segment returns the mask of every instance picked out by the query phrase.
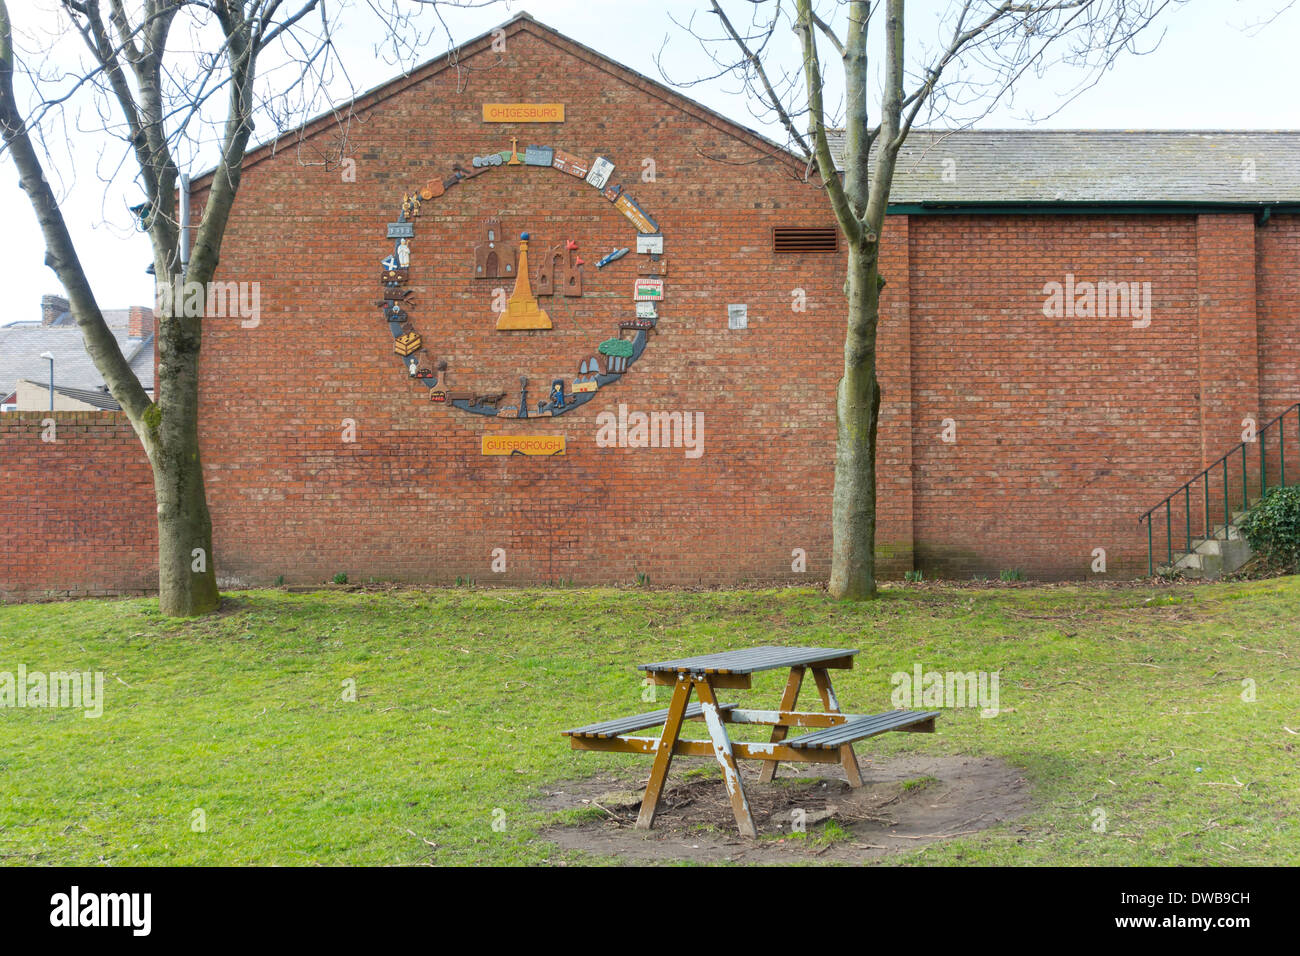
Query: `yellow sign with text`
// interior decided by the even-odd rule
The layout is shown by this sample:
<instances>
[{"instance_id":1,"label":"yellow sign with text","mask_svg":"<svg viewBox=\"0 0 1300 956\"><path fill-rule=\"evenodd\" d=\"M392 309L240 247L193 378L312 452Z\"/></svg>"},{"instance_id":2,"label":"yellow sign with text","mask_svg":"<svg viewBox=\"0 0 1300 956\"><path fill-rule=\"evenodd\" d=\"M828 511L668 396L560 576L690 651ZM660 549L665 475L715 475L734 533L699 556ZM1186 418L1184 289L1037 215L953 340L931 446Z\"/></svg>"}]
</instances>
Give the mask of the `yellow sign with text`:
<instances>
[{"instance_id":1,"label":"yellow sign with text","mask_svg":"<svg viewBox=\"0 0 1300 956\"><path fill-rule=\"evenodd\" d=\"M565 104L488 103L483 105L483 121L493 123L559 123L565 120Z\"/></svg>"},{"instance_id":2,"label":"yellow sign with text","mask_svg":"<svg viewBox=\"0 0 1300 956\"><path fill-rule=\"evenodd\" d=\"M482 439L482 455L565 455L565 436L550 435L484 435Z\"/></svg>"}]
</instances>

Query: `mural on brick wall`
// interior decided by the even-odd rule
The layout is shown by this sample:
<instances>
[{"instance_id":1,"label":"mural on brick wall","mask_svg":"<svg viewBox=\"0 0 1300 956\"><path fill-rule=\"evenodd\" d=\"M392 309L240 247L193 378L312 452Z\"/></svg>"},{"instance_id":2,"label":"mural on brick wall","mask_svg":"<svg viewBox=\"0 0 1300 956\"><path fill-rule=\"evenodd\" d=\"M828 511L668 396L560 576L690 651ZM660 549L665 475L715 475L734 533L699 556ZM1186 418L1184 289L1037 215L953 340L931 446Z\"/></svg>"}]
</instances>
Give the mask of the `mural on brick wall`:
<instances>
[{"instance_id":1,"label":"mural on brick wall","mask_svg":"<svg viewBox=\"0 0 1300 956\"><path fill-rule=\"evenodd\" d=\"M620 184L610 185L616 164L600 155L591 162L552 146L530 145L521 153L514 138L509 149L473 157L470 168L454 163L450 176L403 195L398 221L388 224L387 238L393 242L392 253L381 261L383 297L378 304L393 336L395 353L408 376L428 386L430 403L497 418L536 418L558 416L591 400L599 389L618 381L640 357L660 319L657 306L664 298L663 236L657 223ZM556 371L535 401L530 401L527 378L496 391L455 390L449 386L446 361L430 358L436 345L421 333L409 311L417 306L407 285L416 236L415 222L424 206L457 185L502 166L533 167L581 178L628 219L635 231L637 252L641 257L628 299L629 314L613 323L614 336L593 345L587 354L575 357L576 373ZM514 280L509 298L496 309L495 328L502 332L550 330L553 322L538 297L582 295L585 260L573 239L531 250L536 278L530 260L530 232L520 231L516 240L499 219L491 218L483 224L472 262L473 278ZM601 271L627 255L631 247L618 247L602 255L594 264Z\"/></svg>"}]
</instances>

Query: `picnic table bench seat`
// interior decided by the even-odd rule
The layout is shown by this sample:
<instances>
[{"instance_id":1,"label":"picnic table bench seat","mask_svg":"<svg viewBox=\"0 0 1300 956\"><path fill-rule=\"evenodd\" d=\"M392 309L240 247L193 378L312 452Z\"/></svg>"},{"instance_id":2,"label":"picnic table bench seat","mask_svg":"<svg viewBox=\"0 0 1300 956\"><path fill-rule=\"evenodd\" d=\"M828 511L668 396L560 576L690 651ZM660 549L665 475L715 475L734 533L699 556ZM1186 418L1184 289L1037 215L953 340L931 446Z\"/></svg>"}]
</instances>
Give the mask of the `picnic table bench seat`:
<instances>
[{"instance_id":1,"label":"picnic table bench seat","mask_svg":"<svg viewBox=\"0 0 1300 956\"><path fill-rule=\"evenodd\" d=\"M623 734L664 724L669 714L669 708L655 711L596 723L562 732L565 736L591 738L614 738ZM702 715L702 707L700 703L692 703L686 709L683 719L699 719ZM735 708L736 704L718 704L718 710L724 713Z\"/></svg>"},{"instance_id":2,"label":"picnic table bench seat","mask_svg":"<svg viewBox=\"0 0 1300 956\"><path fill-rule=\"evenodd\" d=\"M671 704L667 708L561 731L570 738L571 749L654 755L636 823L638 830L651 828L674 754L693 757L713 757L719 764L740 835L755 839L757 832L737 760L763 761L759 782L772 783L779 763L840 763L851 788L864 785L852 742L892 731L933 732L939 712L900 710L871 715L844 713L832 687L831 670L853 668L856 648L761 646L659 661L640 665L645 685L672 686ZM789 673L777 709L754 709L718 702L718 689L751 689L754 673L788 668ZM734 724L771 726L769 742L731 741L727 727ZM810 672L822 705L821 711L799 709L798 699L806 673ZM708 726L709 740L686 739L680 735L685 720L703 720ZM660 725L664 729L654 736L640 736L632 732ZM790 729L817 728L801 736L789 737Z\"/></svg>"},{"instance_id":3,"label":"picnic table bench seat","mask_svg":"<svg viewBox=\"0 0 1300 956\"><path fill-rule=\"evenodd\" d=\"M817 749L826 750L835 750L848 743L895 730L921 729L918 725L930 724L929 730L940 713L902 710L873 715L857 716L837 725L785 740L786 746L801 750Z\"/></svg>"}]
</instances>

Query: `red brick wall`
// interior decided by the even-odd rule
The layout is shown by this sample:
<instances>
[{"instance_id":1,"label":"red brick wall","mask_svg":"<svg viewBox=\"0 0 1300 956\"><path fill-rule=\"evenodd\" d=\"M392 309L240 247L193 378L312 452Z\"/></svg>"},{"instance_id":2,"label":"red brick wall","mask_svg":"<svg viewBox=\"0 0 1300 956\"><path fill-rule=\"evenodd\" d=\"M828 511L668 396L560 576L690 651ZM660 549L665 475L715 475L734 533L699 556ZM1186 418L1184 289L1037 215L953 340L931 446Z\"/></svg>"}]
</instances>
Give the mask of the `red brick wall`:
<instances>
[{"instance_id":1,"label":"red brick wall","mask_svg":"<svg viewBox=\"0 0 1300 956\"><path fill-rule=\"evenodd\" d=\"M1300 336L1298 329L1300 322L1300 215L1273 216L1267 224L1257 230L1255 243L1258 344L1258 372L1262 417L1269 420L1300 399Z\"/></svg>"},{"instance_id":2,"label":"red brick wall","mask_svg":"<svg viewBox=\"0 0 1300 956\"><path fill-rule=\"evenodd\" d=\"M13 412L0 416L0 559L0 600L94 594L141 593L156 589L157 573L153 488L147 460L132 429L120 412ZM52 442L41 440L47 429L42 423L51 417L55 423Z\"/></svg>"},{"instance_id":3,"label":"red brick wall","mask_svg":"<svg viewBox=\"0 0 1300 956\"><path fill-rule=\"evenodd\" d=\"M463 77L446 71L387 101L352 126L357 181L346 182L338 169L303 168L291 149L248 170L227 236L220 279L262 282L262 322L208 321L203 357L204 454L222 572L251 582L319 580L345 570L350 577L450 581L462 575L486 582L574 580L731 583L742 580L823 577L828 570L833 398L842 346L842 256L774 257L770 227L828 223L824 198L761 148L680 109L673 100L633 85L535 35L511 35L503 66L486 52ZM630 373L582 408L551 421L496 421L429 404L427 388L408 380L393 355L392 338L376 307L379 262L403 192L481 153L508 147L514 137L616 162L615 176L661 224L669 270L659 333ZM429 363L447 359L452 387L516 392L519 375L529 376L531 401L543 396L553 376L575 377L578 364L630 314L637 253L599 271L593 264L614 246L635 244L632 226L591 186L553 170L502 167L455 187L423 207L413 247L414 322L426 340ZM472 279L473 248L488 216L500 216L505 233L532 232L532 251L573 238L586 262L583 299L543 298L556 328L548 333L495 332L489 290L502 283ZM704 413L705 455L688 460L682 449L598 448L596 416L622 404L632 410ZM564 75L565 124L514 129L481 123L481 103L535 100L534 79ZM479 440L489 433L565 435L568 455L555 459L483 457ZM748 304L749 329L728 331L727 303ZM794 548L807 551L808 574L791 574ZM491 551L506 549L507 572L490 572ZM340 441L343 419L357 422L356 444ZM791 311L795 288L806 290L807 312ZM640 181L645 158L655 161L656 182Z\"/></svg>"},{"instance_id":4,"label":"red brick wall","mask_svg":"<svg viewBox=\"0 0 1300 956\"><path fill-rule=\"evenodd\" d=\"M498 583L574 582L712 584L823 579L828 575L835 391L843 354L843 255L775 256L773 225L831 225L825 198L759 142L527 23L512 28L505 54L467 51L464 72L417 74L361 107L347 134L355 182L334 165L314 165L337 130L250 163L223 248L219 280L260 283L260 322L208 318L202 360L203 453L223 583L319 582L343 570L352 579ZM1034 577L1090 577L1094 548L1105 548L1110 576L1145 572L1146 534L1136 517L1196 471L1253 387L1267 411L1297 388L1295 269L1300 237L1294 217L1279 217L1257 233L1249 216L896 216L888 222L881 264L886 279L879 344L884 404L880 432L879 541L884 573L965 576L1018 566ZM661 224L669 268L660 329L630 373L578 410L549 421L497 421L429 404L427 388L406 378L378 309L378 270L402 194L475 155L509 147L510 136L616 162L615 176ZM426 204L416 223L411 284L428 363L447 359L452 387L511 391L526 374L534 402L629 317L637 253L601 271L593 263L616 245L635 245L632 227L591 187L551 169L498 168ZM20 592L88 580L76 564L89 549L110 582L108 555L120 554L118 583L135 587L153 575L147 470L129 429L117 425L103 454L84 444L82 459L131 475L122 527L104 528L81 501L39 492L36 505L66 540L53 554L13 516L30 510L26 491L5 498L6 574ZM532 232L532 251L573 238L586 262L583 299L542 298L556 326L551 332L495 332L488 283L471 278L474 245L488 216L500 216L505 233ZM598 413L634 410L703 412L706 450L597 448ZM1136 329L1128 316L1044 316L1044 285L1077 280L1152 282L1152 323ZM511 128L481 122L483 102L565 101L566 123ZM483 457L480 438L496 434L563 434L569 454L559 458ZM749 329L728 331L727 304L748 305ZM792 550L807 551L807 574L791 572ZM492 549L506 549L507 572L491 572ZM27 439L11 425L0 438L8 448ZM655 160L656 181L641 182L642 159ZM341 441L344 419L356 422L356 443ZM956 442L940 440L945 418L956 424ZM792 311L794 289L805 291L807 311ZM23 458L24 483L30 485L38 467ZM110 548L76 547L82 534Z\"/></svg>"},{"instance_id":5,"label":"red brick wall","mask_svg":"<svg viewBox=\"0 0 1300 956\"><path fill-rule=\"evenodd\" d=\"M1242 441L1243 421L1250 419L1260 426L1259 364L1248 357L1257 355L1255 226L1253 214L1203 215L1196 218L1197 242L1198 310L1200 343L1200 384L1203 465L1207 467L1231 448Z\"/></svg>"},{"instance_id":6,"label":"red brick wall","mask_svg":"<svg viewBox=\"0 0 1300 956\"><path fill-rule=\"evenodd\" d=\"M1189 217L948 217L917 218L911 222L915 547L920 569L958 577L1019 567L1033 576L1080 577L1090 575L1094 548L1105 548L1109 574L1137 571L1146 554L1135 519L1199 460L1195 229ZM1129 317L1046 316L1044 286L1065 281L1068 273L1078 281L1151 281L1153 305L1151 326L1135 329ZM942 441L945 419L955 426L955 442Z\"/></svg>"},{"instance_id":7,"label":"red brick wall","mask_svg":"<svg viewBox=\"0 0 1300 956\"><path fill-rule=\"evenodd\" d=\"M900 575L914 566L913 546L915 503L913 492L913 394L911 274L909 259L909 218L898 215L887 220L879 269L886 282L882 299L877 339L878 371L882 396L881 415L877 440L878 455L877 502L877 549L884 574ZM834 397L837 373L821 379ZM830 351L842 363L842 342Z\"/></svg>"},{"instance_id":8,"label":"red brick wall","mask_svg":"<svg viewBox=\"0 0 1300 956\"><path fill-rule=\"evenodd\" d=\"M1300 401L1300 318L1300 215L1273 216L1257 233L1255 238L1259 394L1261 427ZM1293 482L1300 473L1300 422L1294 410L1264 436L1270 475L1279 476L1279 453L1285 449L1288 482ZM1285 433L1285 447L1280 447L1277 432Z\"/></svg>"}]
</instances>

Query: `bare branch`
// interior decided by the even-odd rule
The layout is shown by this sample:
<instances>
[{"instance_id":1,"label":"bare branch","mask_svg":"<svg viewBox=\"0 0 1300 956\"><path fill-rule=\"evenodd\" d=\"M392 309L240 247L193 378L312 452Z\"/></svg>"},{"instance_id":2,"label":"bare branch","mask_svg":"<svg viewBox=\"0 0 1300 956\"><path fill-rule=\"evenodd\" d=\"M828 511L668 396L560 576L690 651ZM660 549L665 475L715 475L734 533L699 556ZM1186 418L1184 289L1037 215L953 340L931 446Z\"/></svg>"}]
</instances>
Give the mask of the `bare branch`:
<instances>
[{"instance_id":1,"label":"bare branch","mask_svg":"<svg viewBox=\"0 0 1300 956\"><path fill-rule=\"evenodd\" d=\"M127 414L150 455L155 447L152 436L144 420L150 401L104 320L100 308L88 283L57 201L50 187L23 120L16 107L13 84L13 55L11 23L5 0L0 0L0 130L20 175L20 182L35 212L47 246L46 263L53 269L69 295L69 302L83 335L87 349L114 396Z\"/></svg>"},{"instance_id":2,"label":"bare branch","mask_svg":"<svg viewBox=\"0 0 1300 956\"><path fill-rule=\"evenodd\" d=\"M793 140L800 148L805 156L811 155L812 151L802 135L795 126L788 112L771 84L761 60L749 47L734 27L717 0L710 0L713 13L718 16L727 33L739 48L743 56L743 63L754 70L760 81L769 106L775 111L782 124ZM779 18L774 16L772 22L773 30Z\"/></svg>"},{"instance_id":3,"label":"bare branch","mask_svg":"<svg viewBox=\"0 0 1300 956\"><path fill-rule=\"evenodd\" d=\"M861 241L863 233L862 224L851 204L838 174L827 138L822 93L822 74L811 19L811 0L796 0L797 11L796 30L802 42L804 70L814 142L814 154L819 172L839 224L851 244L855 245ZM865 50L863 56L861 81L865 89ZM859 0L854 6L866 6Z\"/></svg>"}]
</instances>

